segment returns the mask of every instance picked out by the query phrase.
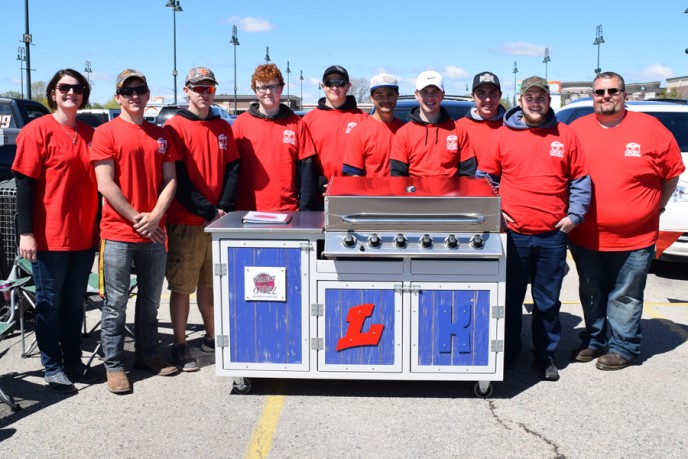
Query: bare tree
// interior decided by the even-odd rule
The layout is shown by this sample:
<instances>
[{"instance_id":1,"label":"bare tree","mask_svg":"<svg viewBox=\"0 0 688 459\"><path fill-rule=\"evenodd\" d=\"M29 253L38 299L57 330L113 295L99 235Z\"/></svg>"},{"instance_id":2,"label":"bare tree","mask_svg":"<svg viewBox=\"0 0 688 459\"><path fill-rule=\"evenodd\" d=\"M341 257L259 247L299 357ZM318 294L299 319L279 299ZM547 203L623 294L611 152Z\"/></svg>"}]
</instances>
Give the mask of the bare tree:
<instances>
[{"instance_id":1,"label":"bare tree","mask_svg":"<svg viewBox=\"0 0 688 459\"><path fill-rule=\"evenodd\" d=\"M351 87L349 93L355 97L358 103L363 103L370 102L369 82L368 79L362 78L356 78L351 80L350 79Z\"/></svg>"}]
</instances>

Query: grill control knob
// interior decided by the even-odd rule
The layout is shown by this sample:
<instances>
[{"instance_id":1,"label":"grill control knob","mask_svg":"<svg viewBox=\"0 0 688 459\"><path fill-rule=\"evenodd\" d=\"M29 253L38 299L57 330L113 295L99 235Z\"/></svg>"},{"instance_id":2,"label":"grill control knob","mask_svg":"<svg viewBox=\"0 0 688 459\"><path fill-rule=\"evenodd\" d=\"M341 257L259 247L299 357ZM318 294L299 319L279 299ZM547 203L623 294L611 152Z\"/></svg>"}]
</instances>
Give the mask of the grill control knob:
<instances>
[{"instance_id":1,"label":"grill control knob","mask_svg":"<svg viewBox=\"0 0 688 459\"><path fill-rule=\"evenodd\" d=\"M405 248L407 245L407 238L402 234L400 233L395 237L394 242L394 246L400 248Z\"/></svg>"},{"instance_id":2,"label":"grill control knob","mask_svg":"<svg viewBox=\"0 0 688 459\"><path fill-rule=\"evenodd\" d=\"M373 248L378 248L382 245L382 241L379 236L375 233L373 233L368 239L368 245Z\"/></svg>"},{"instance_id":3,"label":"grill control knob","mask_svg":"<svg viewBox=\"0 0 688 459\"><path fill-rule=\"evenodd\" d=\"M345 247L350 248L352 248L356 246L357 241L353 234L348 233L344 238L343 237L342 243Z\"/></svg>"},{"instance_id":4,"label":"grill control knob","mask_svg":"<svg viewBox=\"0 0 688 459\"><path fill-rule=\"evenodd\" d=\"M433 244L433 241L431 237L427 234L426 234L422 236L422 237L419 241L420 246L423 248L427 249L432 248Z\"/></svg>"},{"instance_id":5,"label":"grill control knob","mask_svg":"<svg viewBox=\"0 0 688 459\"><path fill-rule=\"evenodd\" d=\"M476 248L476 249L483 248L485 244L484 240L482 236L478 234L476 234L471 238L470 243L471 247Z\"/></svg>"},{"instance_id":6,"label":"grill control knob","mask_svg":"<svg viewBox=\"0 0 688 459\"><path fill-rule=\"evenodd\" d=\"M459 242L455 235L454 234L450 234L445 240L445 246L450 249L455 249L459 247Z\"/></svg>"}]
</instances>

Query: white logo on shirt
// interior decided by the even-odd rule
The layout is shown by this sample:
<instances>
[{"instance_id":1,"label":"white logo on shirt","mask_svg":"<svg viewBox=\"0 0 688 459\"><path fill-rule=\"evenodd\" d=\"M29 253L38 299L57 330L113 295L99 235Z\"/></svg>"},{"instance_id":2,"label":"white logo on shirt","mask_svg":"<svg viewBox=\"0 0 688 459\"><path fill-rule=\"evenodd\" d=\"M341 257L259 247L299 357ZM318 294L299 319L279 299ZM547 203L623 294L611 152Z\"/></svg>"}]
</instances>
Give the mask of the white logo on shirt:
<instances>
[{"instance_id":1,"label":"white logo on shirt","mask_svg":"<svg viewBox=\"0 0 688 459\"><path fill-rule=\"evenodd\" d=\"M158 147L158 153L163 154L165 154L167 150L167 141L166 139L161 137L157 139Z\"/></svg>"},{"instance_id":2,"label":"white logo on shirt","mask_svg":"<svg viewBox=\"0 0 688 459\"><path fill-rule=\"evenodd\" d=\"M358 124L355 122L351 122L347 124L346 134L350 133L350 131Z\"/></svg>"},{"instance_id":3,"label":"white logo on shirt","mask_svg":"<svg viewBox=\"0 0 688 459\"><path fill-rule=\"evenodd\" d=\"M218 137L218 148L221 150L226 151L227 149L227 136L224 134L220 134Z\"/></svg>"},{"instance_id":4,"label":"white logo on shirt","mask_svg":"<svg viewBox=\"0 0 688 459\"><path fill-rule=\"evenodd\" d=\"M564 146L561 142L555 141L550 144L552 145L551 146L550 155L553 156L561 158L565 157L564 156Z\"/></svg>"},{"instance_id":5,"label":"white logo on shirt","mask_svg":"<svg viewBox=\"0 0 688 459\"><path fill-rule=\"evenodd\" d=\"M288 129L283 131L283 143L294 145L296 144L296 141L295 132L291 130Z\"/></svg>"},{"instance_id":6,"label":"white logo on shirt","mask_svg":"<svg viewBox=\"0 0 688 459\"><path fill-rule=\"evenodd\" d=\"M449 151L458 151L458 136L454 135L448 135L446 139L446 149Z\"/></svg>"},{"instance_id":7,"label":"white logo on shirt","mask_svg":"<svg viewBox=\"0 0 688 459\"><path fill-rule=\"evenodd\" d=\"M641 155L640 148L641 150L641 145L633 142L627 144L625 152L625 156L640 157Z\"/></svg>"}]
</instances>

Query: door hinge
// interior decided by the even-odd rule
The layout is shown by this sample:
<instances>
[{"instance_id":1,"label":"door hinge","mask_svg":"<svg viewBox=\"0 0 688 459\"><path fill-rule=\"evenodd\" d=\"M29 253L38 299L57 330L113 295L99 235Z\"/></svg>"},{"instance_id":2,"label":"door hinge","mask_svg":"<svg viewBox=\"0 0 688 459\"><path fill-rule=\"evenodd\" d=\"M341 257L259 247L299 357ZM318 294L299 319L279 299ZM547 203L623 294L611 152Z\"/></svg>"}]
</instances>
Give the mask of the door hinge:
<instances>
[{"instance_id":1,"label":"door hinge","mask_svg":"<svg viewBox=\"0 0 688 459\"><path fill-rule=\"evenodd\" d=\"M499 353L504 351L504 341L502 340L492 340L491 343L491 352Z\"/></svg>"},{"instance_id":2,"label":"door hinge","mask_svg":"<svg viewBox=\"0 0 688 459\"><path fill-rule=\"evenodd\" d=\"M311 316L317 316L315 317L323 316L324 314L324 305L319 303L314 303L312 304L311 305Z\"/></svg>"},{"instance_id":3,"label":"door hinge","mask_svg":"<svg viewBox=\"0 0 688 459\"><path fill-rule=\"evenodd\" d=\"M324 348L324 338L319 338L315 337L317 338L311 338L311 349L314 350L323 350Z\"/></svg>"},{"instance_id":4,"label":"door hinge","mask_svg":"<svg viewBox=\"0 0 688 459\"><path fill-rule=\"evenodd\" d=\"M224 348L228 347L229 344L228 335L216 335L216 347Z\"/></svg>"},{"instance_id":5,"label":"door hinge","mask_svg":"<svg viewBox=\"0 0 688 459\"><path fill-rule=\"evenodd\" d=\"M497 319L501 319L505 317L505 306L493 306L492 313L492 318Z\"/></svg>"},{"instance_id":6,"label":"door hinge","mask_svg":"<svg viewBox=\"0 0 688 459\"><path fill-rule=\"evenodd\" d=\"M306 243L301 243L299 246L299 247L302 251L309 252L314 249L311 243L309 242Z\"/></svg>"},{"instance_id":7,"label":"door hinge","mask_svg":"<svg viewBox=\"0 0 688 459\"><path fill-rule=\"evenodd\" d=\"M227 275L227 265L224 263L216 263L214 266L214 275L222 277Z\"/></svg>"}]
</instances>

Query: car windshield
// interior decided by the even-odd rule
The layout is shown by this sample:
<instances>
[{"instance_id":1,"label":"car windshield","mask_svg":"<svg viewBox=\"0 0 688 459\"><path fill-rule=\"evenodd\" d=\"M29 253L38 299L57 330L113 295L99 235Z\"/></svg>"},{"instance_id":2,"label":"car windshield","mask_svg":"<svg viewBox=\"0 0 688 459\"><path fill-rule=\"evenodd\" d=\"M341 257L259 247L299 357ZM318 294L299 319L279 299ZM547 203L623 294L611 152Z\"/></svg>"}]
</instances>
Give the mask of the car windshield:
<instances>
[{"instance_id":1,"label":"car windshield","mask_svg":"<svg viewBox=\"0 0 688 459\"><path fill-rule=\"evenodd\" d=\"M648 112L648 114L655 116L661 121L664 126L672 132L682 152L688 152L688 112Z\"/></svg>"}]
</instances>

